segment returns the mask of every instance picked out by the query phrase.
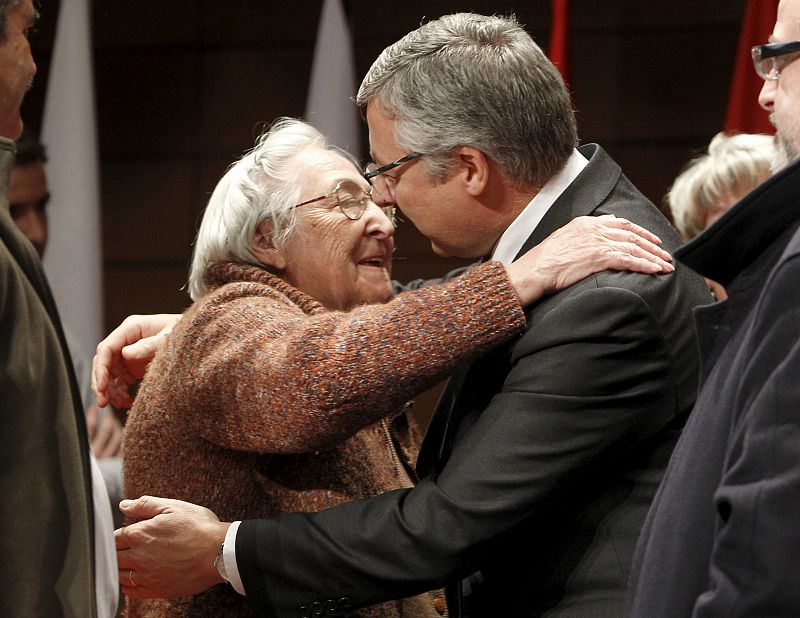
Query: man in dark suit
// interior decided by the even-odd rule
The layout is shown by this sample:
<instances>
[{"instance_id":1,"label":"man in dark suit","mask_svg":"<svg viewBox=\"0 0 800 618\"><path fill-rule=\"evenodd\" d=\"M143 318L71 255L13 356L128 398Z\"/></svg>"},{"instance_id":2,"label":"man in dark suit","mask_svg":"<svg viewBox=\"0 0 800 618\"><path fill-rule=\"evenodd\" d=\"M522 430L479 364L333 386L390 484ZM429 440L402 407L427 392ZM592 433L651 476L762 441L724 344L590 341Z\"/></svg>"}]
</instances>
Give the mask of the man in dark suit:
<instances>
[{"instance_id":1,"label":"man in dark suit","mask_svg":"<svg viewBox=\"0 0 800 618\"><path fill-rule=\"evenodd\" d=\"M0 616L59 616L72 617L113 616L116 610L117 585L113 554L109 554L111 516L101 478L92 476L92 462L79 392L58 314L35 249L14 225L9 208L8 188L14 157L14 141L22 131L20 104L36 71L27 37L38 16L31 0L0 0L0 417L2 424L0 431L0 506L0 551L4 557L0 578ZM95 580L95 524L103 514L107 520L104 557L108 560L101 581L106 585L99 589L103 603L98 614ZM96 502L106 510L94 512L93 486L102 501Z\"/></svg>"},{"instance_id":2,"label":"man in dark suit","mask_svg":"<svg viewBox=\"0 0 800 618\"><path fill-rule=\"evenodd\" d=\"M0 584L0 614L4 616L95 616L93 513L88 443L80 398L56 310L36 252L12 222L8 204L8 183L14 159L14 142L23 129L18 109L36 71L27 37L38 16L30 0L0 1L0 204L0 415L3 425L0 435L1 471L0 544L4 562Z\"/></svg>"},{"instance_id":3,"label":"man in dark suit","mask_svg":"<svg viewBox=\"0 0 800 618\"><path fill-rule=\"evenodd\" d=\"M754 47L755 70L765 81L758 100L777 128L775 175L738 202L710 228L676 253L684 263L725 286L728 300L696 311L703 370L703 385L690 420L677 446L648 517L637 549L631 585L629 614L638 618L671 618L675 616L800 616L800 386L800 121L800 0L781 0L770 44Z\"/></svg>"},{"instance_id":4,"label":"man in dark suit","mask_svg":"<svg viewBox=\"0 0 800 618\"><path fill-rule=\"evenodd\" d=\"M695 397L698 370L691 307L711 300L703 280L685 268L661 277L603 271L531 307L525 334L452 377L432 420L418 460L418 486L314 514L287 514L273 519L220 525L210 513L184 503L143 498L123 508L131 518L162 516L118 532L119 566L136 570L138 594L173 595L226 579L262 606L266 615L291 616L341 615L350 609L447 585L451 616L612 616L622 614L630 564L639 530L678 434ZM384 51L365 78L357 98L368 119L373 159L367 174L384 201L397 203L440 254L511 261L577 215L610 213L632 220L659 235L669 251L679 245L677 234L598 145L577 148L576 124L566 88L554 66L513 19L462 14L431 21ZM142 548L143 537L162 542L170 534L170 552ZM225 538L214 575L208 549ZM193 559L175 549L192 542ZM186 568L176 577L176 562Z\"/></svg>"}]
</instances>

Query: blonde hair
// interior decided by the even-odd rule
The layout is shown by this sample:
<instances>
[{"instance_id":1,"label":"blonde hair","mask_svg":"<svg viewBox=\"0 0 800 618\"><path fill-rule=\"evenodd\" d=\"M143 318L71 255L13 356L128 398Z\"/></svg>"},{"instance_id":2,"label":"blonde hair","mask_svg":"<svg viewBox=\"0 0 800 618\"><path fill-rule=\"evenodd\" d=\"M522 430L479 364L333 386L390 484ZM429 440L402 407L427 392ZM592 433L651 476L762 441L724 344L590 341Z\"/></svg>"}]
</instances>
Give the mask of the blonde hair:
<instances>
[{"instance_id":1,"label":"blonde hair","mask_svg":"<svg viewBox=\"0 0 800 618\"><path fill-rule=\"evenodd\" d=\"M730 136L719 132L710 142L707 153L690 161L673 183L665 199L671 211L675 225L686 241L703 231L707 215L720 201L748 193L770 175L775 152L774 137L761 134L738 134Z\"/></svg>"}]
</instances>

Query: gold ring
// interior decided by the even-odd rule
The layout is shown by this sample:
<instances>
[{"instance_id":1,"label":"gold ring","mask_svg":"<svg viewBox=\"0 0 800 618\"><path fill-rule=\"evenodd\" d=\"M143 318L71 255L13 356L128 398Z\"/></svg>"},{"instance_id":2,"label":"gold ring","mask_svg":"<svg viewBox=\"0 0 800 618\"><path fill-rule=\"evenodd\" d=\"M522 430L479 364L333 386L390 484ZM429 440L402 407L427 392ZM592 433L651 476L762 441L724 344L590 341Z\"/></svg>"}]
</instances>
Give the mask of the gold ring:
<instances>
[{"instance_id":1,"label":"gold ring","mask_svg":"<svg viewBox=\"0 0 800 618\"><path fill-rule=\"evenodd\" d=\"M129 572L129 579L132 587L138 587L133 578L134 569L130 569Z\"/></svg>"}]
</instances>

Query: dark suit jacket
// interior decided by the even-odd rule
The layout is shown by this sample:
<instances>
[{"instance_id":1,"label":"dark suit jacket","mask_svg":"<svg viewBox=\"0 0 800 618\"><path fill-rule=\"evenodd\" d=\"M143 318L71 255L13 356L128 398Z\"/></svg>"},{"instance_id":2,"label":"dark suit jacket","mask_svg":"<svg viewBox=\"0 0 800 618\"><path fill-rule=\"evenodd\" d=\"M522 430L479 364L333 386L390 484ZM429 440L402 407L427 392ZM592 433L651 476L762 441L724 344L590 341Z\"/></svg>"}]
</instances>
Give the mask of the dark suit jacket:
<instances>
[{"instance_id":1,"label":"dark suit jacket","mask_svg":"<svg viewBox=\"0 0 800 618\"><path fill-rule=\"evenodd\" d=\"M452 614L458 615L461 598L452 583L475 572L466 601L470 616L620 616L636 538L679 431L696 395L697 353L690 308L711 299L703 280L687 269L664 277L604 271L540 302L529 310L526 333L457 374L444 393L427 433L418 462L419 486L314 514L288 514L269 520L243 522L237 537L237 558L246 590L279 616L335 615L338 608L371 603L448 583ZM619 167L595 144L580 149L591 162L559 198L526 243L523 252L577 215L612 213L632 220L659 234L668 250L675 249L680 240L664 218L623 176Z\"/></svg>"},{"instance_id":2,"label":"dark suit jacket","mask_svg":"<svg viewBox=\"0 0 800 618\"><path fill-rule=\"evenodd\" d=\"M637 549L631 595L631 615L643 618L671 618L677 616L800 616L800 340L800 166L795 165L758 187L707 231L681 250L679 259L725 286L729 299L696 312L705 379L694 410L670 462L667 474L654 502Z\"/></svg>"},{"instance_id":3,"label":"dark suit jacket","mask_svg":"<svg viewBox=\"0 0 800 618\"><path fill-rule=\"evenodd\" d=\"M0 552L3 562L0 578L0 616L90 617L96 615L94 577L94 530L88 438L79 392L56 309L38 258L30 243L19 233L10 216L7 198L8 181L13 160L13 144L0 138L0 423L0 531Z\"/></svg>"}]
</instances>

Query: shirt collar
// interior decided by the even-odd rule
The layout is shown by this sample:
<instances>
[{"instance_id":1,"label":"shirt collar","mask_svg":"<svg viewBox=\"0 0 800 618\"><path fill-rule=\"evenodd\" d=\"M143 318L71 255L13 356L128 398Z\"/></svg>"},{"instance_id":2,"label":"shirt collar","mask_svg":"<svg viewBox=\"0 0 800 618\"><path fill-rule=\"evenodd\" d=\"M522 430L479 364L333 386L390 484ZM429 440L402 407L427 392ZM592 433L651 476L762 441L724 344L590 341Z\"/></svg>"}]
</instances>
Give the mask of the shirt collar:
<instances>
[{"instance_id":1,"label":"shirt collar","mask_svg":"<svg viewBox=\"0 0 800 618\"><path fill-rule=\"evenodd\" d=\"M531 200L504 232L496 245L491 258L504 264L511 264L525 242L541 221L549 209L557 199L578 176L589 162L578 150L574 149L561 171L551 178Z\"/></svg>"}]
</instances>

